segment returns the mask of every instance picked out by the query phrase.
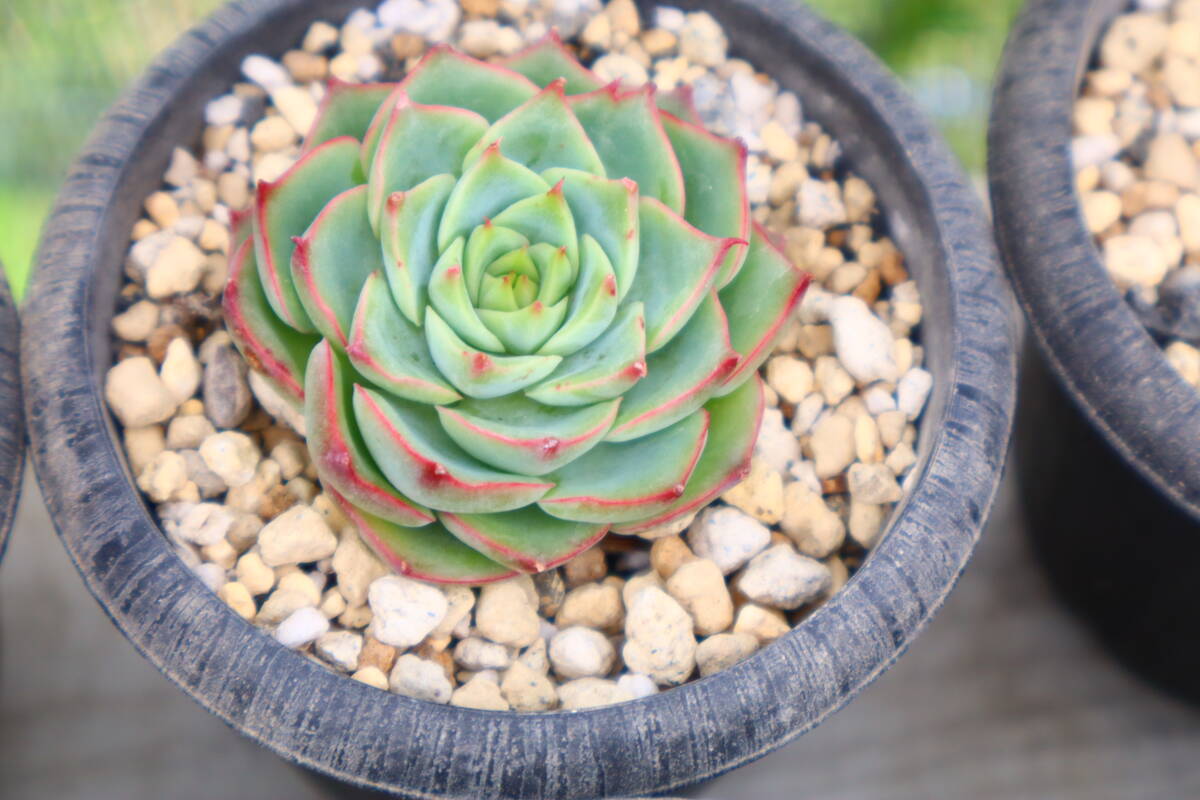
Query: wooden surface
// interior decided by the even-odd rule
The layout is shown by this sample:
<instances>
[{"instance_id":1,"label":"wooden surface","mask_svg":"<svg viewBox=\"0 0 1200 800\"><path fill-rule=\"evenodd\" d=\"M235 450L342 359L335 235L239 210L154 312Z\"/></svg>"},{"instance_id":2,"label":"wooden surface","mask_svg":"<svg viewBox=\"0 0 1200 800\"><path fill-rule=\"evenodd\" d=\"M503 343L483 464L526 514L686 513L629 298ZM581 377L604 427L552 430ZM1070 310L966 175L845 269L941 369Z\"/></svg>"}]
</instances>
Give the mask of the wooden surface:
<instances>
[{"instance_id":1,"label":"wooden surface","mask_svg":"<svg viewBox=\"0 0 1200 800\"><path fill-rule=\"evenodd\" d=\"M867 51L790 0L685 0L679 5L710 8L726 27L735 48L764 64L841 143L857 171L872 184L927 304L921 339L934 380L913 487L871 558L843 590L790 634L732 669L651 698L585 712L534 714L481 712L388 695L338 676L286 649L233 614L174 556L128 477L98 388L111 356L108 328L130 227L143 197L157 185L172 146L195 135L205 100L225 90L245 53L282 53L314 17L346 14L353 0L239 0L184 38L157 62L100 126L72 169L45 234L23 322L37 337L22 350L32 458L62 540L90 589L132 643L174 683L220 718L288 759L362 786L395 788L418 796L476 798L482 796L569 798L670 790L745 763L795 738L832 713L885 671L940 605L969 557L996 490L1011 422L1015 377L1015 329L987 223L949 151L903 91Z\"/></svg>"},{"instance_id":2,"label":"wooden surface","mask_svg":"<svg viewBox=\"0 0 1200 800\"><path fill-rule=\"evenodd\" d=\"M844 710L791 746L685 795L706 800L928 800L932 798L988 800L1177 800L1200 795L1200 714L1144 687L1115 665L1053 600L1041 573L1032 561L1012 489L1007 486L974 560L940 614L899 663ZM30 479L8 557L0 567L0 795L9 800L256 800L285 797L296 800L362 797L317 781L233 732L195 705L133 651L87 593L53 533Z\"/></svg>"}]
</instances>

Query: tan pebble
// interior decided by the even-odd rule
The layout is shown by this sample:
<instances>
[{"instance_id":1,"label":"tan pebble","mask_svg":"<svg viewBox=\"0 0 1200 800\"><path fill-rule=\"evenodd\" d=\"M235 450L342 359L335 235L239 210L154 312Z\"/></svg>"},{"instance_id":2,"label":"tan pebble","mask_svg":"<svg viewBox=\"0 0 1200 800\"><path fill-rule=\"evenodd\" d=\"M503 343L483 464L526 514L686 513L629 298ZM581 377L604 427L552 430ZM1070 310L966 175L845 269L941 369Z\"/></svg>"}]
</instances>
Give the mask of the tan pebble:
<instances>
[{"instance_id":1,"label":"tan pebble","mask_svg":"<svg viewBox=\"0 0 1200 800\"><path fill-rule=\"evenodd\" d=\"M297 142L298 135L289 123L281 117L276 116L265 118L256 124L251 132L251 143L257 151L270 152L282 150L293 145Z\"/></svg>"},{"instance_id":2,"label":"tan pebble","mask_svg":"<svg viewBox=\"0 0 1200 800\"><path fill-rule=\"evenodd\" d=\"M206 561L217 565L226 570L234 568L238 553L227 540L223 539L213 544L201 547L201 554Z\"/></svg>"},{"instance_id":3,"label":"tan pebble","mask_svg":"<svg viewBox=\"0 0 1200 800\"><path fill-rule=\"evenodd\" d=\"M1103 97L1116 97L1128 90L1133 81L1133 75L1127 70L1122 69L1102 68L1089 72L1087 78L1087 86L1089 93Z\"/></svg>"},{"instance_id":4,"label":"tan pebble","mask_svg":"<svg viewBox=\"0 0 1200 800\"><path fill-rule=\"evenodd\" d=\"M388 691L389 685L387 675L376 667L372 666L362 667L352 674L352 679L384 691Z\"/></svg>"},{"instance_id":5,"label":"tan pebble","mask_svg":"<svg viewBox=\"0 0 1200 800\"><path fill-rule=\"evenodd\" d=\"M1155 240L1146 236L1128 235L1110 237L1104 243L1104 256L1106 267L1117 286L1123 290L1136 286L1155 287L1162 281L1170 267L1167 254Z\"/></svg>"},{"instance_id":6,"label":"tan pebble","mask_svg":"<svg viewBox=\"0 0 1200 800\"><path fill-rule=\"evenodd\" d=\"M855 457L854 426L852 421L841 415L829 415L817 422L813 428L811 444L816 475L821 479L833 477L842 473L851 463Z\"/></svg>"},{"instance_id":7,"label":"tan pebble","mask_svg":"<svg viewBox=\"0 0 1200 800\"><path fill-rule=\"evenodd\" d=\"M668 578L685 562L696 557L681 537L676 535L658 539L653 542L650 552L651 565L663 579Z\"/></svg>"},{"instance_id":8,"label":"tan pebble","mask_svg":"<svg viewBox=\"0 0 1200 800\"><path fill-rule=\"evenodd\" d=\"M373 615L368 605L365 604L361 605L348 607L338 618L338 622L343 626L347 628L358 629L366 627L372 620Z\"/></svg>"},{"instance_id":9,"label":"tan pebble","mask_svg":"<svg viewBox=\"0 0 1200 800\"><path fill-rule=\"evenodd\" d=\"M139 475L165 448L165 439L162 427L158 425L150 425L145 427L125 428L123 435L126 453L132 473Z\"/></svg>"},{"instance_id":10,"label":"tan pebble","mask_svg":"<svg viewBox=\"0 0 1200 800\"><path fill-rule=\"evenodd\" d=\"M160 312L159 306L151 301L143 300L136 303L124 312L113 318L112 327L117 336L126 341L135 342L145 342L153 332L158 324Z\"/></svg>"},{"instance_id":11,"label":"tan pebble","mask_svg":"<svg viewBox=\"0 0 1200 800\"><path fill-rule=\"evenodd\" d=\"M333 619L341 615L347 609L347 604L344 597L336 587L334 587L326 590L322 597L319 607L320 611L329 619Z\"/></svg>"},{"instance_id":12,"label":"tan pebble","mask_svg":"<svg viewBox=\"0 0 1200 800\"><path fill-rule=\"evenodd\" d=\"M694 621L696 635L706 636L728 629L733 621L733 603L720 568L713 561L706 559L692 559L680 565L666 581L666 590L687 611Z\"/></svg>"},{"instance_id":13,"label":"tan pebble","mask_svg":"<svg viewBox=\"0 0 1200 800\"><path fill-rule=\"evenodd\" d=\"M915 463L917 458L912 446L908 443L904 442L900 442L887 456L884 461L888 468L898 477L903 476Z\"/></svg>"},{"instance_id":14,"label":"tan pebble","mask_svg":"<svg viewBox=\"0 0 1200 800\"><path fill-rule=\"evenodd\" d=\"M1200 352L1194 347L1182 341L1174 341L1166 347L1164 353L1168 361L1186 382L1193 385L1200 385Z\"/></svg>"},{"instance_id":15,"label":"tan pebble","mask_svg":"<svg viewBox=\"0 0 1200 800\"><path fill-rule=\"evenodd\" d=\"M480 634L496 643L517 647L524 647L533 643L540 636L540 619L537 612L538 602L537 594L528 576L486 585L481 590L476 606L476 625Z\"/></svg>"},{"instance_id":16,"label":"tan pebble","mask_svg":"<svg viewBox=\"0 0 1200 800\"><path fill-rule=\"evenodd\" d=\"M316 606L321 602L321 591L309 576L302 571L289 572L278 580L278 589L286 591L294 591L304 596L311 605Z\"/></svg>"},{"instance_id":17,"label":"tan pebble","mask_svg":"<svg viewBox=\"0 0 1200 800\"><path fill-rule=\"evenodd\" d=\"M612 633L620 632L624 619L624 611L621 593L622 586L618 586L606 579L605 583L591 583L582 585L573 589L566 594L555 618L555 624L561 629L578 625Z\"/></svg>"},{"instance_id":18,"label":"tan pebble","mask_svg":"<svg viewBox=\"0 0 1200 800\"><path fill-rule=\"evenodd\" d=\"M1184 190L1194 190L1200 182L1200 163L1185 138L1179 134L1161 134L1150 142L1144 169L1146 178L1173 184Z\"/></svg>"},{"instance_id":19,"label":"tan pebble","mask_svg":"<svg viewBox=\"0 0 1200 800\"><path fill-rule=\"evenodd\" d=\"M614 681L597 678L582 678L562 684L559 688L558 693L562 708L566 710L575 710L600 707L635 699L632 693L622 688Z\"/></svg>"},{"instance_id":20,"label":"tan pebble","mask_svg":"<svg viewBox=\"0 0 1200 800\"><path fill-rule=\"evenodd\" d=\"M260 624L273 626L278 624L299 609L314 605L304 594L294 591L287 591L276 589L263 602L259 610L255 621Z\"/></svg>"},{"instance_id":21,"label":"tan pebble","mask_svg":"<svg viewBox=\"0 0 1200 800\"><path fill-rule=\"evenodd\" d=\"M1113 101L1105 98L1089 97L1077 98L1073 112L1073 122L1076 135L1082 136L1095 135L1106 135L1111 133L1113 120L1116 114L1116 106Z\"/></svg>"},{"instance_id":22,"label":"tan pebble","mask_svg":"<svg viewBox=\"0 0 1200 800\"><path fill-rule=\"evenodd\" d=\"M783 482L782 475L760 459L752 459L751 470L746 479L728 490L721 496L724 501L738 508L761 522L770 525L777 523L783 515Z\"/></svg>"},{"instance_id":23,"label":"tan pebble","mask_svg":"<svg viewBox=\"0 0 1200 800\"><path fill-rule=\"evenodd\" d=\"M283 57L282 62L291 75L294 81L301 84L324 80L328 74L328 60L322 56L302 50L288 51Z\"/></svg>"},{"instance_id":24,"label":"tan pebble","mask_svg":"<svg viewBox=\"0 0 1200 800\"><path fill-rule=\"evenodd\" d=\"M852 539L865 548L869 548L873 546L881 533L886 516L886 511L884 506L865 502L851 501L848 519L849 532Z\"/></svg>"},{"instance_id":25,"label":"tan pebble","mask_svg":"<svg viewBox=\"0 0 1200 800\"><path fill-rule=\"evenodd\" d=\"M506 671L500 684L501 693L514 710L528 712L545 711L554 708L558 700L554 685L545 674L534 670L518 660Z\"/></svg>"},{"instance_id":26,"label":"tan pebble","mask_svg":"<svg viewBox=\"0 0 1200 800\"><path fill-rule=\"evenodd\" d=\"M765 644L770 642L789 632L791 628L782 612L751 603L747 603L741 607L737 614L733 628L733 633L745 633L754 636L760 643Z\"/></svg>"},{"instance_id":27,"label":"tan pebble","mask_svg":"<svg viewBox=\"0 0 1200 800\"><path fill-rule=\"evenodd\" d=\"M767 155L778 162L794 162L799 156L799 147L795 139L789 135L782 125L777 120L770 120L762 129L760 133Z\"/></svg>"},{"instance_id":28,"label":"tan pebble","mask_svg":"<svg viewBox=\"0 0 1200 800\"><path fill-rule=\"evenodd\" d=\"M139 219L134 225L131 234L131 239L136 242L146 238L158 232L160 229L154 222L148 219Z\"/></svg>"},{"instance_id":29,"label":"tan pebble","mask_svg":"<svg viewBox=\"0 0 1200 800\"><path fill-rule=\"evenodd\" d=\"M475 677L454 692L450 700L450 705L482 710L501 711L508 711L512 708L502 694L499 686L495 683L480 677Z\"/></svg>"},{"instance_id":30,"label":"tan pebble","mask_svg":"<svg viewBox=\"0 0 1200 800\"><path fill-rule=\"evenodd\" d=\"M794 405L798 403L812 391L814 380L813 371L806 361L790 356L780 355L770 358L766 365L766 377L768 385L777 392L782 399Z\"/></svg>"},{"instance_id":31,"label":"tan pebble","mask_svg":"<svg viewBox=\"0 0 1200 800\"><path fill-rule=\"evenodd\" d=\"M1166 59L1163 71L1163 79L1172 99L1176 105L1188 108L1194 108L1200 105L1200 65L1195 58L1173 55Z\"/></svg>"},{"instance_id":32,"label":"tan pebble","mask_svg":"<svg viewBox=\"0 0 1200 800\"><path fill-rule=\"evenodd\" d=\"M162 191L157 191L148 196L144 204L145 209L152 220L161 228L169 228L180 220L180 212L178 204L172 194Z\"/></svg>"},{"instance_id":33,"label":"tan pebble","mask_svg":"<svg viewBox=\"0 0 1200 800\"><path fill-rule=\"evenodd\" d=\"M206 263L206 256L192 241L181 236L175 236L163 249L154 260L146 274L146 292L151 299L161 299L176 294L183 294L194 290L201 280Z\"/></svg>"},{"instance_id":34,"label":"tan pebble","mask_svg":"<svg viewBox=\"0 0 1200 800\"><path fill-rule=\"evenodd\" d=\"M360 666L373 666L385 673L390 673L395 663L398 653L396 648L381 642L372 636L365 636L364 645L359 660Z\"/></svg>"},{"instance_id":35,"label":"tan pebble","mask_svg":"<svg viewBox=\"0 0 1200 800\"><path fill-rule=\"evenodd\" d=\"M422 37L408 33L399 33L391 39L391 48L397 60L401 61L421 55L425 49L425 43Z\"/></svg>"},{"instance_id":36,"label":"tan pebble","mask_svg":"<svg viewBox=\"0 0 1200 800\"><path fill-rule=\"evenodd\" d=\"M218 591L219 598L246 621L255 618L256 610L254 601L250 593L245 586L237 581L224 583Z\"/></svg>"},{"instance_id":37,"label":"tan pebble","mask_svg":"<svg viewBox=\"0 0 1200 800\"><path fill-rule=\"evenodd\" d=\"M225 172L217 178L218 196L222 202L232 210L241 210L249 204L249 188L245 177L234 172Z\"/></svg>"},{"instance_id":38,"label":"tan pebble","mask_svg":"<svg viewBox=\"0 0 1200 800\"><path fill-rule=\"evenodd\" d=\"M1116 18L1110 26L1100 45L1100 61L1103 66L1138 73L1147 68L1165 49L1168 39L1168 28L1163 20L1152 14L1126 14Z\"/></svg>"},{"instance_id":39,"label":"tan pebble","mask_svg":"<svg viewBox=\"0 0 1200 800\"><path fill-rule=\"evenodd\" d=\"M845 526L838 514L828 507L821 496L805 485L798 482L787 485L785 496L785 513L781 523L782 530L791 539L802 554L815 558L824 558L840 549L845 537Z\"/></svg>"},{"instance_id":40,"label":"tan pebble","mask_svg":"<svg viewBox=\"0 0 1200 800\"><path fill-rule=\"evenodd\" d=\"M603 551L599 548L592 548L570 560L563 566L563 576L569 589L583 584L602 580L607 574L607 566Z\"/></svg>"},{"instance_id":41,"label":"tan pebble","mask_svg":"<svg viewBox=\"0 0 1200 800\"><path fill-rule=\"evenodd\" d=\"M697 649L696 658L700 676L706 677L728 668L750 656L758 649L759 641L753 634L736 632L734 633L721 633L710 637L701 642Z\"/></svg>"},{"instance_id":42,"label":"tan pebble","mask_svg":"<svg viewBox=\"0 0 1200 800\"><path fill-rule=\"evenodd\" d=\"M664 29L656 28L645 31L641 40L643 46L649 55L656 57L672 53L677 45L677 37L672 33Z\"/></svg>"},{"instance_id":43,"label":"tan pebble","mask_svg":"<svg viewBox=\"0 0 1200 800\"><path fill-rule=\"evenodd\" d=\"M1106 191L1097 191L1084 195L1082 201L1083 213L1090 232L1097 234L1106 230L1120 219L1121 213L1121 199L1117 194Z\"/></svg>"}]
</instances>

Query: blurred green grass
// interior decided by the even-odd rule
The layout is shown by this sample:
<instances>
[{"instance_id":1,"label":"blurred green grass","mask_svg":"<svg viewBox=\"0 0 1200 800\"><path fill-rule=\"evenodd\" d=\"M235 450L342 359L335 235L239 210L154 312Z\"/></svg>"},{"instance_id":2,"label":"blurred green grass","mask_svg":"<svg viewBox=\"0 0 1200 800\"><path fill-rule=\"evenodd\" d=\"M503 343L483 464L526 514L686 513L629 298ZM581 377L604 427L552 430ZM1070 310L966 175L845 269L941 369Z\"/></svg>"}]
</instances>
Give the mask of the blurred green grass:
<instances>
[{"instance_id":1,"label":"blurred green grass","mask_svg":"<svg viewBox=\"0 0 1200 800\"><path fill-rule=\"evenodd\" d=\"M41 226L67 168L97 118L154 55L191 24L220 5L223 0L0 0L0 256L16 293L21 294L31 266ZM812 7L867 42L903 78L940 125L966 165L974 173L982 170L988 87L1010 23L1023 0L807 0Z\"/></svg>"}]
</instances>

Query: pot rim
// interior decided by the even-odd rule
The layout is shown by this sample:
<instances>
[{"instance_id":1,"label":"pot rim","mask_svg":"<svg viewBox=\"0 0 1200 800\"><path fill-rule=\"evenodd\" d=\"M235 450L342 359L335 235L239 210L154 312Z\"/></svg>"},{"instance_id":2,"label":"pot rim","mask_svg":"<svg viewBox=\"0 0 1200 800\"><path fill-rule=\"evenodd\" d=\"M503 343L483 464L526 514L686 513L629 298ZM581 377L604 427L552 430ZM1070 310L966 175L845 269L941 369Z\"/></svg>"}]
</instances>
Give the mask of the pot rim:
<instances>
[{"instance_id":1,"label":"pot rim","mask_svg":"<svg viewBox=\"0 0 1200 800\"><path fill-rule=\"evenodd\" d=\"M1106 441L1145 479L1190 516L1200 521L1200 460L1191 444L1200 440L1200 393L1177 373L1113 284L1085 221L1076 188L1072 155L1072 111L1081 83L1106 25L1129 5L1121 0L1031 0L1012 29L996 84L989 128L989 178L998 242L1009 275L1036 342L1057 380Z\"/></svg>"},{"instance_id":2,"label":"pot rim","mask_svg":"<svg viewBox=\"0 0 1200 800\"><path fill-rule=\"evenodd\" d=\"M540 796L559 798L663 792L724 773L791 741L838 709L893 662L941 604L969 558L997 489L1011 428L1016 372L1015 320L988 226L973 191L946 146L892 77L862 46L792 0L682 0L671 5L707 9L726 25L748 26L749 36L788 40L790 56L831 84L824 108L844 103L883 127L874 169L903 173L917 220L888 218L927 250L949 322L939 345L947 355L927 411L919 475L869 559L842 591L790 633L746 661L713 676L641 700L585 711L524 714L440 706L374 690L300 657L236 616L176 558L129 478L100 387L108 366L107 327L113 310L97 300L104 280L115 281L128 239L106 250L101 239L142 144L187 129L168 120L173 96L220 56L222 44L265 31L315 5L314 0L243 0L227 5L165 52L101 123L70 174L46 230L24 320L32 333L22 352L34 458L43 491L63 543L94 596L139 651L192 698L242 733L292 761L356 785L419 797Z\"/></svg>"},{"instance_id":3,"label":"pot rim","mask_svg":"<svg viewBox=\"0 0 1200 800\"><path fill-rule=\"evenodd\" d=\"M2 265L0 265L0 562L4 558L20 495L24 470L25 429L21 390L19 359L19 342L20 326L17 306L12 294Z\"/></svg>"}]
</instances>

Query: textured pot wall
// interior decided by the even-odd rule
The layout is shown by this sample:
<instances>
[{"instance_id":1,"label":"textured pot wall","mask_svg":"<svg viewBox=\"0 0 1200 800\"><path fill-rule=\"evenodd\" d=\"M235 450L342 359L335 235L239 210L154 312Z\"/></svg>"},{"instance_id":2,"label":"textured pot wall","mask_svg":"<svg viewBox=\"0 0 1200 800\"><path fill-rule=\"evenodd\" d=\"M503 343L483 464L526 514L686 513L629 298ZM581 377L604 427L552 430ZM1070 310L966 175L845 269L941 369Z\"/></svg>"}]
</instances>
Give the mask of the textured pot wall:
<instances>
[{"instance_id":1,"label":"textured pot wall","mask_svg":"<svg viewBox=\"0 0 1200 800\"><path fill-rule=\"evenodd\" d=\"M21 394L19 359L19 324L17 308L0 264L0 559L3 559L19 496L23 473L25 433Z\"/></svg>"},{"instance_id":2,"label":"textured pot wall","mask_svg":"<svg viewBox=\"0 0 1200 800\"><path fill-rule=\"evenodd\" d=\"M1200 622L1194 613L1193 567L1200 555L1200 394L1176 374L1111 282L1079 207L1070 155L1071 111L1084 73L1109 20L1129 7L1123 0L1033 0L1013 30L996 91L990 135L992 192L999 243L1019 298L1029 318L1037 355L1028 360L1022 385L1017 441L1021 464L1020 485L1034 547L1060 598L1119 661L1155 686L1193 702L1200 702Z\"/></svg>"},{"instance_id":3,"label":"textured pot wall","mask_svg":"<svg viewBox=\"0 0 1200 800\"><path fill-rule=\"evenodd\" d=\"M470 711L382 693L338 676L285 649L234 615L175 558L130 481L98 388L112 357L108 331L130 227L143 196L156 186L174 144L195 139L203 104L233 80L241 58L250 52L283 53L315 17L337 18L356 4L342 0L242 0L227 7L168 51L101 124L71 173L46 234L25 321L40 343L25 348L27 401L39 478L61 538L92 592L135 646L185 692L240 731L296 762L353 783L424 797L599 797L664 791L721 773L776 748L819 723L893 662L941 603L969 557L997 487L1010 429L1015 366L1013 321L989 232L975 198L948 151L902 91L865 50L790 0L731 0L682 3L710 9L725 24L735 48L789 87L850 151L856 170L876 187L927 301L923 336L936 379L912 489L875 552L846 589L788 636L726 672L644 700L591 711L532 715Z\"/></svg>"}]
</instances>

